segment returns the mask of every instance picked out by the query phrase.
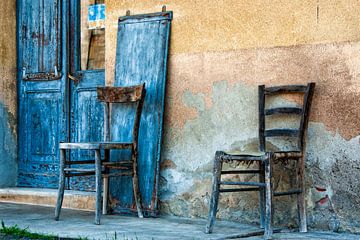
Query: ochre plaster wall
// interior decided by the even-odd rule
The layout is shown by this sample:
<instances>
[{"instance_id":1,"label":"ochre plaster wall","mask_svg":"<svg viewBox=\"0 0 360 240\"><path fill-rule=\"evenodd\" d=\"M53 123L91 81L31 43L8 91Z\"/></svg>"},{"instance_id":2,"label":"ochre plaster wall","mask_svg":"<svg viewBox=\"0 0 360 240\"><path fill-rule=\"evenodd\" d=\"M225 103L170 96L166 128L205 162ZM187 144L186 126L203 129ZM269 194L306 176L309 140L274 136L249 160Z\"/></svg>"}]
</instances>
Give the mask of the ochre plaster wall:
<instances>
[{"instance_id":1,"label":"ochre plaster wall","mask_svg":"<svg viewBox=\"0 0 360 240\"><path fill-rule=\"evenodd\" d=\"M317 82L309 129L308 139L306 181L309 225L316 228L360 232L360 209L354 207L360 205L360 174L358 170L360 165L360 110L359 106L360 78L360 2L355 0L341 1L314 0L296 1L239 1L235 0L221 1L187 1L183 0L167 1L127 1L107 0L106 39L106 83L111 84L113 79L116 42L117 18L124 15L128 9L134 14L157 12L161 10L162 5L167 5L167 9L174 12L171 34L168 87L167 91L161 178L161 209L163 213L191 217L206 217L211 189L213 157L216 150L227 149L250 149L257 147L257 85L302 84L312 81ZM219 218L253 222L258 222L257 201L257 194L233 194L221 197ZM296 202L294 198L281 197L276 200L276 223L284 225L296 225ZM285 166L278 166L275 176L277 190L289 187L291 174L284 173ZM296 99L286 98L288 104L296 104ZM273 147L277 148L279 143L273 142ZM284 182L278 184L279 178Z\"/></svg>"},{"instance_id":2,"label":"ochre plaster wall","mask_svg":"<svg viewBox=\"0 0 360 240\"><path fill-rule=\"evenodd\" d=\"M16 35L16 0L8 0L6 1L0 1L0 28L1 32L0 39L0 167L0 187L7 186L14 186L16 182L17 167L16 158L16 105Z\"/></svg>"}]
</instances>

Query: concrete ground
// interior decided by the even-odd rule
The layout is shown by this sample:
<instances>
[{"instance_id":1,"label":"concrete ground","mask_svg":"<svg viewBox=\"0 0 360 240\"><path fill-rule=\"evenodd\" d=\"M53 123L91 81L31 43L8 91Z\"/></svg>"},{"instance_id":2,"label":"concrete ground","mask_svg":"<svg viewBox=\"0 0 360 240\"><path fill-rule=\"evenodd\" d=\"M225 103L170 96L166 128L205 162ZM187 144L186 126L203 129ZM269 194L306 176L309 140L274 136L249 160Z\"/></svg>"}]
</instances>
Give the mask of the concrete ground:
<instances>
[{"instance_id":1,"label":"concrete ground","mask_svg":"<svg viewBox=\"0 0 360 240\"><path fill-rule=\"evenodd\" d=\"M223 221L217 221L214 230L213 234L208 235L203 233L205 224L205 220L201 219L189 219L170 217L149 218L141 219L134 217L114 215L102 216L102 225L93 225L94 213L89 211L81 211L77 210L63 209L60 221L57 222L53 220L54 208L50 207L5 203L0 203L0 220L3 220L7 226L17 225L22 228L29 227L29 231L39 233L53 234L62 237L70 237L74 238L83 237L90 239L142 240L153 239L234 239L243 234L253 231L259 231L258 227L249 225ZM274 234L274 239L330 239L334 240L347 239L360 239L360 235L343 234L339 234L327 232L312 232L304 234L296 232L288 233L280 233ZM261 237L250 237L249 239L261 239Z\"/></svg>"}]
</instances>

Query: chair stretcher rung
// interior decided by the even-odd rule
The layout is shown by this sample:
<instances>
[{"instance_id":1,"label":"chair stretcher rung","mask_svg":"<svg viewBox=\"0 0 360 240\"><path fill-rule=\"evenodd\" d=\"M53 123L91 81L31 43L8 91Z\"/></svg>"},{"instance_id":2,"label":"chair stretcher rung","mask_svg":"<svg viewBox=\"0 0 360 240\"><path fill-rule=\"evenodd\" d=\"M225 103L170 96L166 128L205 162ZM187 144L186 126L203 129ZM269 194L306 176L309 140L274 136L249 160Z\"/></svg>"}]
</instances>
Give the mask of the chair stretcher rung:
<instances>
[{"instance_id":1,"label":"chair stretcher rung","mask_svg":"<svg viewBox=\"0 0 360 240\"><path fill-rule=\"evenodd\" d=\"M116 173L102 174L103 179L104 178L115 177L126 176L130 176L134 174L131 172L118 172Z\"/></svg>"},{"instance_id":2,"label":"chair stretcher rung","mask_svg":"<svg viewBox=\"0 0 360 240\"><path fill-rule=\"evenodd\" d=\"M92 168L87 169L83 168L65 168L64 171L67 172L95 172L95 169L90 169Z\"/></svg>"},{"instance_id":3,"label":"chair stretcher rung","mask_svg":"<svg viewBox=\"0 0 360 240\"><path fill-rule=\"evenodd\" d=\"M221 174L253 174L260 173L260 170L233 170L229 171L221 171Z\"/></svg>"},{"instance_id":4,"label":"chair stretcher rung","mask_svg":"<svg viewBox=\"0 0 360 240\"><path fill-rule=\"evenodd\" d=\"M127 162L123 161L125 162L103 162L102 165L107 166L118 166L131 165L134 163L130 161L125 161Z\"/></svg>"},{"instance_id":5,"label":"chair stretcher rung","mask_svg":"<svg viewBox=\"0 0 360 240\"><path fill-rule=\"evenodd\" d=\"M219 192L237 192L252 191L258 191L261 189L258 187L254 187L256 188L240 188L224 189L220 189Z\"/></svg>"},{"instance_id":6,"label":"chair stretcher rung","mask_svg":"<svg viewBox=\"0 0 360 240\"><path fill-rule=\"evenodd\" d=\"M220 184L223 185L237 185L248 186L252 186L265 187L265 183L253 182L227 182L221 181Z\"/></svg>"},{"instance_id":7,"label":"chair stretcher rung","mask_svg":"<svg viewBox=\"0 0 360 240\"><path fill-rule=\"evenodd\" d=\"M297 189L293 190L284 192L274 192L274 194L272 195L277 196L282 196L289 195L298 194L302 193L301 189Z\"/></svg>"},{"instance_id":8,"label":"chair stretcher rung","mask_svg":"<svg viewBox=\"0 0 360 240\"><path fill-rule=\"evenodd\" d=\"M95 164L95 160L73 160L69 161L66 161L65 164L70 165L75 165L80 164L78 165L83 164Z\"/></svg>"}]
</instances>

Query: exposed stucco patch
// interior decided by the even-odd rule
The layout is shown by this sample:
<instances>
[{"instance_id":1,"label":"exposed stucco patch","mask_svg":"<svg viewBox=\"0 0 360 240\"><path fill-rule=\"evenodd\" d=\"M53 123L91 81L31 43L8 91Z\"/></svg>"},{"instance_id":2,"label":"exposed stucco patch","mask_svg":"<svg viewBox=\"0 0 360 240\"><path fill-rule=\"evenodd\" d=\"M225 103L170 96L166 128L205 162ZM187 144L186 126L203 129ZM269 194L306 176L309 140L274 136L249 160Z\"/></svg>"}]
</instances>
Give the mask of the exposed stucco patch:
<instances>
[{"instance_id":1,"label":"exposed stucco patch","mask_svg":"<svg viewBox=\"0 0 360 240\"><path fill-rule=\"evenodd\" d=\"M167 120L167 124L172 127L183 127L186 121L197 117L195 109L185 102L183 96L190 92L196 95L200 93L205 103L205 108L210 108L213 102L212 93L214 83L225 79L231 89L237 83L242 83L255 89L257 85L305 84L312 81L317 83L315 93L311 117L312 121L324 123L328 130L340 133L345 139L350 139L360 134L360 108L358 107L360 74L358 68L360 64L360 43L347 43L345 44L336 44L314 45L260 49L251 49L234 52L212 53L204 53L192 55L182 54L171 56L168 95L171 99L168 105ZM239 101L231 104L240 105ZM288 97L292 100L296 98Z\"/></svg>"}]
</instances>

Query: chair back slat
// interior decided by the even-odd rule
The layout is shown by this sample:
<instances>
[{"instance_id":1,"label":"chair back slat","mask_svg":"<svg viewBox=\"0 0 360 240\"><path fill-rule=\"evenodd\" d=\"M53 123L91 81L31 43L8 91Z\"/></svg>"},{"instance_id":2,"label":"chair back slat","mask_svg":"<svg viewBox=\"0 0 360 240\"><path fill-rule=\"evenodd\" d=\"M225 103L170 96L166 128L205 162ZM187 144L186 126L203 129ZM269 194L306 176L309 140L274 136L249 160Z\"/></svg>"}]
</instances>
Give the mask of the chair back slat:
<instances>
[{"instance_id":1,"label":"chair back slat","mask_svg":"<svg viewBox=\"0 0 360 240\"><path fill-rule=\"evenodd\" d=\"M137 148L138 142L138 137L140 121L143 103L146 95L145 83L139 85L124 87L97 87L97 96L98 100L105 103L104 113L105 117L104 130L104 141L111 141L111 135L110 131L111 127L111 105L119 103L132 103L137 105L135 112L134 123L132 131L132 141L135 149Z\"/></svg>"},{"instance_id":2,"label":"chair back slat","mask_svg":"<svg viewBox=\"0 0 360 240\"><path fill-rule=\"evenodd\" d=\"M126 87L98 87L97 90L97 96L99 101L113 103L123 103L136 102L140 100L143 96L144 89L145 84L144 84L139 85Z\"/></svg>"},{"instance_id":3,"label":"chair back slat","mask_svg":"<svg viewBox=\"0 0 360 240\"><path fill-rule=\"evenodd\" d=\"M315 87L315 83L310 83L306 85L289 85L270 87L266 88L263 84L259 86L259 151L266 151L266 137L296 137L298 150L303 151L305 146L305 141L304 141L308 125L309 112ZM302 105L301 107L280 107L265 109L266 96L271 95L277 95L286 94L289 93L301 93L304 95ZM265 122L265 118L270 115L274 115L277 114L287 114L298 115L301 117L300 124L298 129L266 129Z\"/></svg>"},{"instance_id":4,"label":"chair back slat","mask_svg":"<svg viewBox=\"0 0 360 240\"><path fill-rule=\"evenodd\" d=\"M265 130L265 137L298 137L299 135L299 130L293 129L268 129L270 130Z\"/></svg>"},{"instance_id":5,"label":"chair back slat","mask_svg":"<svg viewBox=\"0 0 360 240\"><path fill-rule=\"evenodd\" d=\"M280 108L275 108L265 109L265 115L283 114L301 114L302 112L302 108L294 107L278 107Z\"/></svg>"},{"instance_id":6,"label":"chair back slat","mask_svg":"<svg viewBox=\"0 0 360 240\"><path fill-rule=\"evenodd\" d=\"M281 86L278 86L265 88L265 93L266 95L270 95L284 93L305 93L306 89L307 91L307 86L305 85L285 85Z\"/></svg>"}]
</instances>

